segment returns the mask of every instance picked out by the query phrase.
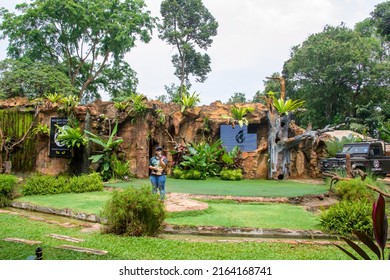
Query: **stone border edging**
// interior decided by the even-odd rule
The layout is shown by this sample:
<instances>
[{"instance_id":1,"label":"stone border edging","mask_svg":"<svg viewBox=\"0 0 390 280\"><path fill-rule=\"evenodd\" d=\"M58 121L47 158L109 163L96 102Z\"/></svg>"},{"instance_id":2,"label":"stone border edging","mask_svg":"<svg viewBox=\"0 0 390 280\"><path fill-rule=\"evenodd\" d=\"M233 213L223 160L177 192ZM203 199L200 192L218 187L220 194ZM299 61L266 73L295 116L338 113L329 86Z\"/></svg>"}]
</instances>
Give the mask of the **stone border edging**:
<instances>
[{"instance_id":1,"label":"stone border edging","mask_svg":"<svg viewBox=\"0 0 390 280\"><path fill-rule=\"evenodd\" d=\"M72 210L68 209L56 209L48 207L42 206L32 205L24 202L14 201L11 203L11 207L38 212L57 215L75 219L80 220L91 222L98 223L104 222L104 219L103 219L98 216L94 214L88 214L79 212L75 213Z\"/></svg>"},{"instance_id":2,"label":"stone border edging","mask_svg":"<svg viewBox=\"0 0 390 280\"><path fill-rule=\"evenodd\" d=\"M339 239L339 237L335 235L324 234L321 230L302 230L280 229L245 228L232 227L230 228L226 227L214 226L189 226L171 225L167 224L164 229L164 233L172 234L195 235L215 236L238 237L268 238L283 238L310 239Z\"/></svg>"}]
</instances>

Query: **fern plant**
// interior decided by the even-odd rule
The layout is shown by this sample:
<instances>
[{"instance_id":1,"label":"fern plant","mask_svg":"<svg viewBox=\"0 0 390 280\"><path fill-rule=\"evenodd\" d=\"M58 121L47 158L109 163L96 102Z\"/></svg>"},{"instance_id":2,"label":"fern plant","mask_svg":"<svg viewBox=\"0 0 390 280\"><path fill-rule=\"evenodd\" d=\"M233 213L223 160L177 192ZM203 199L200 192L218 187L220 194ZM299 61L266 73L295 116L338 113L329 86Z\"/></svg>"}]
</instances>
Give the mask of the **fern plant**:
<instances>
[{"instance_id":1,"label":"fern plant","mask_svg":"<svg viewBox=\"0 0 390 280\"><path fill-rule=\"evenodd\" d=\"M285 101L286 100L279 98L280 99L276 99L273 95L272 97L273 101L273 105L280 115L287 115L289 112L293 112L300 108L304 106L305 101L295 100L289 99Z\"/></svg>"}]
</instances>

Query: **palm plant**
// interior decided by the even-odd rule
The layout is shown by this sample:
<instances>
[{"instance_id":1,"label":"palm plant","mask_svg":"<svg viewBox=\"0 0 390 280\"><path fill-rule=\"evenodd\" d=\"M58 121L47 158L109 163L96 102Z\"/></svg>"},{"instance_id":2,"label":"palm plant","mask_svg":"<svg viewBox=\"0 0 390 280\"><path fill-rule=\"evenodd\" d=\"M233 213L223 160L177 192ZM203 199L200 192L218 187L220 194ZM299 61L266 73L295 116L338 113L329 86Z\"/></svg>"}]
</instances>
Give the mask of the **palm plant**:
<instances>
[{"instance_id":1,"label":"palm plant","mask_svg":"<svg viewBox=\"0 0 390 280\"><path fill-rule=\"evenodd\" d=\"M285 101L285 100L281 98L277 99L273 96L272 97L273 101L273 105L280 115L286 115L290 112L293 112L300 108L304 105L305 101L295 100L289 99Z\"/></svg>"}]
</instances>

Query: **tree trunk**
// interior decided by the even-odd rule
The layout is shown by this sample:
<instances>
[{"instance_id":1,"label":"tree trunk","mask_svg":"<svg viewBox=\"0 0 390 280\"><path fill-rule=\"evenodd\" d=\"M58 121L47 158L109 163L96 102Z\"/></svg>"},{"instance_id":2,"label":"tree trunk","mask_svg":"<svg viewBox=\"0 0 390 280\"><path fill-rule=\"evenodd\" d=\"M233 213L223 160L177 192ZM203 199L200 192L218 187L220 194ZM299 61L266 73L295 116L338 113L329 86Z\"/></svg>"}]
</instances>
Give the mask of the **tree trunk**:
<instances>
[{"instance_id":1,"label":"tree trunk","mask_svg":"<svg viewBox=\"0 0 390 280\"><path fill-rule=\"evenodd\" d=\"M269 157L269 173L268 175L269 179L287 179L289 175L289 165L290 155L289 148L288 150L286 144L288 137L288 124L289 120L287 116L280 117L277 112L268 111L269 125L268 147Z\"/></svg>"},{"instance_id":2,"label":"tree trunk","mask_svg":"<svg viewBox=\"0 0 390 280\"><path fill-rule=\"evenodd\" d=\"M88 145L83 148L82 158L81 171L82 173L87 174L89 173L89 169L90 163L89 157L91 156L91 147L90 143L92 143L89 141ZM84 130L91 131L91 126L90 113L91 112L87 111L85 119L85 125Z\"/></svg>"}]
</instances>

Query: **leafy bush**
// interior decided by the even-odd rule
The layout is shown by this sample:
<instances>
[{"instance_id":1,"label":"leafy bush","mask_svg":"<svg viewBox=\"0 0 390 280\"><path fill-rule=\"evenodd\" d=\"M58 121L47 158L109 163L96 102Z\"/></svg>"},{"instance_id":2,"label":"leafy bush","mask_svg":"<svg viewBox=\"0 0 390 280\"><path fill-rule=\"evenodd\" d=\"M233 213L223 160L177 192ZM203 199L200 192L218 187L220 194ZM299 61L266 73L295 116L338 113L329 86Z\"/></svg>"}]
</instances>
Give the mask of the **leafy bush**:
<instances>
[{"instance_id":1,"label":"leafy bush","mask_svg":"<svg viewBox=\"0 0 390 280\"><path fill-rule=\"evenodd\" d=\"M9 206L13 197L13 193L14 193L17 183L17 177L12 175L6 175L0 174L0 207L2 207Z\"/></svg>"},{"instance_id":2,"label":"leafy bush","mask_svg":"<svg viewBox=\"0 0 390 280\"><path fill-rule=\"evenodd\" d=\"M236 181L244 179L243 178L243 177L241 169L231 170L227 169L223 169L220 173L220 175L221 179L226 180Z\"/></svg>"},{"instance_id":3,"label":"leafy bush","mask_svg":"<svg viewBox=\"0 0 390 280\"><path fill-rule=\"evenodd\" d=\"M336 193L342 200L355 201L363 199L366 199L372 201L376 198L375 197L374 192L369 189L364 185L369 182L363 181L359 178L354 179L346 181L340 181L336 183L335 189Z\"/></svg>"},{"instance_id":4,"label":"leafy bush","mask_svg":"<svg viewBox=\"0 0 390 280\"><path fill-rule=\"evenodd\" d=\"M225 168L226 167L228 169L242 169L243 165L242 151L239 146L235 146L230 152L225 152L222 157L222 161Z\"/></svg>"},{"instance_id":5,"label":"leafy bush","mask_svg":"<svg viewBox=\"0 0 390 280\"><path fill-rule=\"evenodd\" d=\"M162 230L163 226L162 224L166 215L164 204L159 199L157 195L153 195L149 187L144 187L140 189L132 188L128 188L122 192L115 191L110 201L109 200L100 214L108 220L103 232L127 236L155 236Z\"/></svg>"},{"instance_id":6,"label":"leafy bush","mask_svg":"<svg viewBox=\"0 0 390 280\"><path fill-rule=\"evenodd\" d=\"M206 179L202 174L200 171L192 169L188 170L183 170L178 167L177 167L172 170L172 176L176 179L182 179L197 180L201 180Z\"/></svg>"},{"instance_id":7,"label":"leafy bush","mask_svg":"<svg viewBox=\"0 0 390 280\"><path fill-rule=\"evenodd\" d=\"M185 179L185 174L183 170L178 167L175 167L172 171L172 176L176 179Z\"/></svg>"},{"instance_id":8,"label":"leafy bush","mask_svg":"<svg viewBox=\"0 0 390 280\"><path fill-rule=\"evenodd\" d=\"M42 195L51 194L68 193L72 192L76 193L96 191L103 191L103 185L100 177L98 173L93 173L89 175L76 176L72 177L62 176L57 176L57 177L45 175L37 174L32 176L28 178L23 186L23 191L22 191L24 195Z\"/></svg>"},{"instance_id":9,"label":"leafy bush","mask_svg":"<svg viewBox=\"0 0 390 280\"><path fill-rule=\"evenodd\" d=\"M207 178L203 177L201 172L197 170L192 169L190 170L185 171L185 179L196 180L200 180L205 179Z\"/></svg>"},{"instance_id":10,"label":"leafy bush","mask_svg":"<svg viewBox=\"0 0 390 280\"><path fill-rule=\"evenodd\" d=\"M327 210L322 213L320 219L321 224L327 231L345 236L350 235L355 231L363 232L370 236L373 234L372 228L371 213L372 207L370 203L366 200L352 201L346 201L346 200L332 206Z\"/></svg>"},{"instance_id":11,"label":"leafy bush","mask_svg":"<svg viewBox=\"0 0 390 280\"><path fill-rule=\"evenodd\" d=\"M102 179L98 173L92 173L88 175L76 176L70 177L68 183L70 187L71 192L76 193L86 192L99 191L103 191L104 187L102 183Z\"/></svg>"},{"instance_id":12,"label":"leafy bush","mask_svg":"<svg viewBox=\"0 0 390 280\"><path fill-rule=\"evenodd\" d=\"M224 150L221 146L221 140L219 140L214 143L210 145L210 144L203 142L197 144L193 143L188 147L189 155L183 155L182 158L183 160L180 164L184 170L198 170L201 174L201 179L206 179L207 177L214 176L218 175L221 169L221 157L224 151Z\"/></svg>"}]
</instances>

